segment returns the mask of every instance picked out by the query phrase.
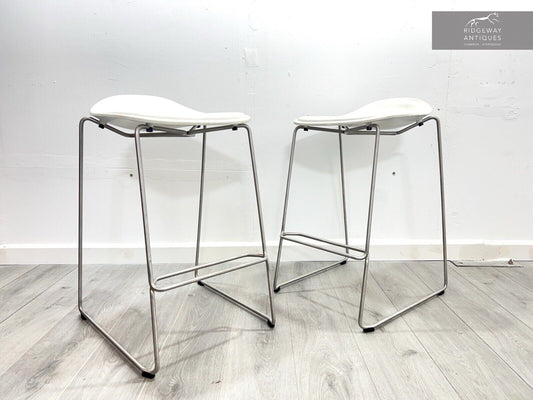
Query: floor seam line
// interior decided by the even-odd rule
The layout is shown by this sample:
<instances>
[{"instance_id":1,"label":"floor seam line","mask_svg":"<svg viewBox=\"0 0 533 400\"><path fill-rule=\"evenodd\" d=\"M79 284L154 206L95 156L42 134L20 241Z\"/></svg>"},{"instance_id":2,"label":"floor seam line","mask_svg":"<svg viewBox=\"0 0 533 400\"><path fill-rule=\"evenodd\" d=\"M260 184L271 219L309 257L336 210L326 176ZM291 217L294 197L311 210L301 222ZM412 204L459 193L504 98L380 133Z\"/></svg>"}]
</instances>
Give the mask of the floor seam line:
<instances>
[{"instance_id":1,"label":"floor seam line","mask_svg":"<svg viewBox=\"0 0 533 400\"><path fill-rule=\"evenodd\" d=\"M374 387L376 393L379 399L381 399L380 393L368 366L368 364L362 352L356 336L356 332L352 329L352 321L349 319L341 302L337 300L339 305L346 320L351 334L353 338L357 348L358 352L362 359L371 381ZM334 293L338 296L338 291L334 288ZM349 266L349 263L346 264Z\"/></svg>"},{"instance_id":2,"label":"floor seam line","mask_svg":"<svg viewBox=\"0 0 533 400\"><path fill-rule=\"evenodd\" d=\"M509 314L515 319L525 326L531 330L533 330L533 326L530 325L524 321L505 306L502 304L498 302L482 289L475 284L471 279L466 276L464 276L459 273L457 273L460 277L464 279L470 284L484 295L486 296L493 302L504 310Z\"/></svg>"},{"instance_id":3,"label":"floor seam line","mask_svg":"<svg viewBox=\"0 0 533 400\"><path fill-rule=\"evenodd\" d=\"M455 387L450 381L448 377L437 362L433 358L416 333L406 319L401 316L402 319L413 335L418 343L421 345L427 355L432 361L443 377L460 399L464 399L463 398ZM372 272L370 272L376 283L381 289L391 304L397 309L393 302L389 296L385 291L379 282L375 277ZM417 276L417 278L422 281L427 288L427 285ZM408 267L409 270L413 271Z\"/></svg>"},{"instance_id":4,"label":"floor seam line","mask_svg":"<svg viewBox=\"0 0 533 400\"><path fill-rule=\"evenodd\" d=\"M39 264L37 264L32 267L31 267L26 271L15 277L11 280L5 283L1 286L0 285L0 290L11 283L12 282L17 279L30 272L36 268ZM5 266L1 266L4 268L9 268L11 267ZM32 265L34 264L29 264Z\"/></svg>"},{"instance_id":5,"label":"floor seam line","mask_svg":"<svg viewBox=\"0 0 533 400\"><path fill-rule=\"evenodd\" d=\"M501 355L488 343L477 333L475 329L468 324L463 318L458 315L452 307L448 305L444 299L439 299L448 309L472 331L477 338L489 348L491 352L495 355L516 375L531 389L533 390L533 386L528 383L513 367L509 365L505 359L503 359ZM429 287L420 277L419 275L414 272L409 266L408 268L428 287ZM480 290L468 280L467 281L478 290Z\"/></svg>"},{"instance_id":6,"label":"floor seam line","mask_svg":"<svg viewBox=\"0 0 533 400\"><path fill-rule=\"evenodd\" d=\"M71 273L75 270L75 266L71 271L67 271L64 275L61 275L58 279L54 281L47 287L28 301L22 305L6 317L1 321L0 320L0 325L6 321L10 318L15 314L39 297L45 292L62 279Z\"/></svg>"}]
</instances>

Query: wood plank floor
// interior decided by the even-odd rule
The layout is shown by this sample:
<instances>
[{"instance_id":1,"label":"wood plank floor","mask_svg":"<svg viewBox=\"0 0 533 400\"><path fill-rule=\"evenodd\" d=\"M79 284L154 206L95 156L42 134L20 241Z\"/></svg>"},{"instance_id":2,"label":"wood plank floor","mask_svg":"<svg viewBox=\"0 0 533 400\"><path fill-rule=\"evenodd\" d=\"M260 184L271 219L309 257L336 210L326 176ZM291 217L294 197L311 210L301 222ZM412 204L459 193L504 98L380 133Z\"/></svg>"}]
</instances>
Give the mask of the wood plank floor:
<instances>
[{"instance_id":1,"label":"wood plank floor","mask_svg":"<svg viewBox=\"0 0 533 400\"><path fill-rule=\"evenodd\" d=\"M274 298L277 321L275 329L202 287L194 285L157 295L161 352L161 369L154 380L142 379L79 315L76 304L77 276L73 265L0 266L0 399L320 399L533 399L533 265L530 261L523 268L449 267L450 285L445 295L434 299L373 333L363 334L357 325L362 263L351 263L282 289ZM148 294L144 268L140 266L98 266L88 266L85 278L87 309L128 349L149 365L151 358ZM435 262L376 262L371 265L367 301L366 323L380 318L437 288L441 279L440 263ZM213 284L267 312L267 303L264 269L259 266L216 278ZM322 263L288 263L281 267L284 278L319 267ZM162 265L157 268L162 274L178 266Z\"/></svg>"}]
</instances>

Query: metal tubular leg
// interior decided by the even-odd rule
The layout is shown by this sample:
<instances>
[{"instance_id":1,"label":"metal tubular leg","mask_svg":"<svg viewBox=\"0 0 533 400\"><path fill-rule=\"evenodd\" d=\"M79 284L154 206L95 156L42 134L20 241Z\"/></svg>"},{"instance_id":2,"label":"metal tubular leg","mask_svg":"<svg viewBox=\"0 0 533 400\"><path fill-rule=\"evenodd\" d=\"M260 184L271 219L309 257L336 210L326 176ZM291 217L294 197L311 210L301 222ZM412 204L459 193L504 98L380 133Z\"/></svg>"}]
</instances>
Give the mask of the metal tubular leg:
<instances>
[{"instance_id":1,"label":"metal tubular leg","mask_svg":"<svg viewBox=\"0 0 533 400\"><path fill-rule=\"evenodd\" d=\"M289 162L285 195L282 223L275 270L274 279L274 292L278 292L281 288L298 282L306 278L320 274L338 266L345 265L347 261L346 258L329 265L322 267L310 272L278 284L279 270L281 259L283 241L288 239L283 236L285 230L290 188L296 143L297 132L304 127L299 126L294 129L291 147ZM343 210L345 242L348 246L348 236L346 210L344 175L344 170L341 133L339 131L339 143L340 155L341 175ZM347 248L345 253L349 254L349 250Z\"/></svg>"},{"instance_id":2,"label":"metal tubular leg","mask_svg":"<svg viewBox=\"0 0 533 400\"><path fill-rule=\"evenodd\" d=\"M272 290L270 280L270 272L267 254L266 243L264 232L263 218L260 198L253 141L251 130L248 125L239 125L239 127L243 127L247 132L252 169L258 216L262 250L262 257L264 257L268 294L270 313L270 318L269 316L254 309L240 301L223 291L218 289L203 281L198 281L198 284L207 288L207 289L258 317L266 321L268 325L272 328L275 326L275 319L272 296ZM205 144L205 140L204 138L202 162L202 181L203 179ZM198 251L200 234L198 232L197 251L197 256L196 265L198 265ZM201 186L201 193L203 190L203 183Z\"/></svg>"},{"instance_id":3,"label":"metal tubular leg","mask_svg":"<svg viewBox=\"0 0 533 400\"><path fill-rule=\"evenodd\" d=\"M444 170L443 166L442 145L441 133L440 124L440 120L435 116L434 119L436 124L438 149L439 165L440 190L441 220L442 236L443 256L443 286L442 291L437 294L442 295L446 291L448 284L448 274L447 267L448 263L447 252L446 219L445 216L445 205L444 182Z\"/></svg>"},{"instance_id":4,"label":"metal tubular leg","mask_svg":"<svg viewBox=\"0 0 533 400\"><path fill-rule=\"evenodd\" d=\"M197 232L196 247L195 262L195 266L199 265L200 249L201 228L202 220L203 197L204 187L205 161L206 137L205 131L202 135L202 143L201 166L200 187L199 202L198 219ZM198 270L194 270L194 277L198 277Z\"/></svg>"},{"instance_id":5,"label":"metal tubular leg","mask_svg":"<svg viewBox=\"0 0 533 400\"><path fill-rule=\"evenodd\" d=\"M84 319L83 310L83 264L82 266L83 258L83 186L83 167L84 145L84 125L88 118L82 118L79 123L79 164L78 197L78 308L83 319Z\"/></svg>"},{"instance_id":6,"label":"metal tubular leg","mask_svg":"<svg viewBox=\"0 0 533 400\"><path fill-rule=\"evenodd\" d=\"M270 276L270 271L267 253L262 211L259 189L256 165L252 134L251 129L245 124L245 128L247 132L252 170L253 174L254 186L256 198L256 203L258 214L258 220L259 224L262 248L263 254L265 258L266 276L270 310L270 321L266 320L270 327L274 327L275 323L275 318L273 306L272 291Z\"/></svg>"},{"instance_id":7,"label":"metal tubular leg","mask_svg":"<svg viewBox=\"0 0 533 400\"><path fill-rule=\"evenodd\" d=\"M83 309L83 290L82 286L83 282L82 253L83 244L82 237L83 215L83 127L88 118L84 118L80 121L79 130L79 191L78 234L78 306L82 319L86 320L135 368L145 377L150 378L154 378L159 368L159 355L156 311L155 294L154 290L150 288L150 307L152 330L152 342L154 354L154 364L151 369L147 369L142 365L99 324ZM138 126L135 130L135 139L138 170L145 240L148 278L149 286L153 286L152 281L152 270L146 204L140 144L140 131L143 126Z\"/></svg>"},{"instance_id":8,"label":"metal tubular leg","mask_svg":"<svg viewBox=\"0 0 533 400\"><path fill-rule=\"evenodd\" d=\"M447 260L446 237L444 200L444 184L443 173L442 150L439 119L432 117L436 122L439 160L440 192L441 209L443 244L444 283L443 287L427 295L421 299L405 307L391 315L371 325L365 325L363 318L368 276L369 272L369 250L371 229L373 205L374 200L375 182L380 133L378 125L376 128L376 135L374 151L369 211L367 225L366 247L367 257L365 258L359 310L358 321L359 326L363 329L363 332L371 332L416 307L422 304L436 296L443 294L447 286Z\"/></svg>"},{"instance_id":9,"label":"metal tubular leg","mask_svg":"<svg viewBox=\"0 0 533 400\"><path fill-rule=\"evenodd\" d=\"M342 138L342 134L339 126L339 135L338 133L339 142L340 169L341 181L342 204L343 212L343 216L344 230L345 242L346 246L349 246L349 239L347 217L346 199L345 188L345 181L344 166L343 153ZM346 249L346 253L349 254L349 249ZM345 259L344 263L347 261Z\"/></svg>"},{"instance_id":10,"label":"metal tubular leg","mask_svg":"<svg viewBox=\"0 0 533 400\"><path fill-rule=\"evenodd\" d=\"M287 178L285 195L281 229L279 245L274 276L274 291L278 293L282 285L278 285L279 270L283 243L283 239L282 235L285 231L287 211L288 207L290 188L295 150L297 134L300 128L299 126L294 129L293 134L291 145Z\"/></svg>"},{"instance_id":11,"label":"metal tubular leg","mask_svg":"<svg viewBox=\"0 0 533 400\"><path fill-rule=\"evenodd\" d=\"M145 187L140 138L140 132L141 128L139 125L135 130L135 144L140 194L143 219L143 224L145 244L145 248L147 267L148 282L150 286L150 304L153 342L154 360L154 365L151 371L143 371L143 376L154 376L159 368L159 358L158 335L155 298L155 293L152 287L154 286L152 266L151 251L150 238L148 225L147 206L145 194Z\"/></svg>"},{"instance_id":12,"label":"metal tubular leg","mask_svg":"<svg viewBox=\"0 0 533 400\"><path fill-rule=\"evenodd\" d=\"M372 330L376 327L368 327L364 326L363 321L364 306L366 294L369 262L369 252L372 220L376 177L377 171L377 165L379 153L380 133L379 126L375 126L376 132L375 138L373 160L371 178L371 183L369 201L367 221L367 228L365 244L365 250L366 256L365 258L363 276L361 290L360 305L358 319L359 326L364 330L368 331Z\"/></svg>"},{"instance_id":13,"label":"metal tubular leg","mask_svg":"<svg viewBox=\"0 0 533 400\"><path fill-rule=\"evenodd\" d=\"M278 246L278 250L277 255L275 268L273 285L274 287L273 291L276 293L280 291L281 286L278 286L277 282L278 280L279 272L279 268L281 257L283 242L284 238L280 235Z\"/></svg>"}]
</instances>

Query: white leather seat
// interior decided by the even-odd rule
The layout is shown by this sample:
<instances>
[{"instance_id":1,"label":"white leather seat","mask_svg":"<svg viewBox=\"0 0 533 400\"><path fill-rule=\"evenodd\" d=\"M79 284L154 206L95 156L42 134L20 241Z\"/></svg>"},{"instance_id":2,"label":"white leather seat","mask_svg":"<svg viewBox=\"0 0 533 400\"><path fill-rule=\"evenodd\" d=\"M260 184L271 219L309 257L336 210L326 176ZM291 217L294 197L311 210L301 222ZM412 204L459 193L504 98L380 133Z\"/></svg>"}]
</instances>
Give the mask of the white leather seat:
<instances>
[{"instance_id":1,"label":"white leather seat","mask_svg":"<svg viewBox=\"0 0 533 400\"><path fill-rule=\"evenodd\" d=\"M133 129L138 125L144 123L151 125L172 128L186 127L196 125L219 126L245 123L249 121L251 117L239 112L207 113L194 110L162 97L143 95L118 95L105 98L97 103L91 108L90 113L104 123L123 128Z\"/></svg>"},{"instance_id":2,"label":"white leather seat","mask_svg":"<svg viewBox=\"0 0 533 400\"><path fill-rule=\"evenodd\" d=\"M339 126L339 125L351 127L362 126L374 123L379 124L381 129L397 129L419 121L432 112L431 106L422 100L414 98L392 98L374 102L367 105L347 114L336 116L304 116L299 118L294 121L295 125L312 126Z\"/></svg>"}]
</instances>

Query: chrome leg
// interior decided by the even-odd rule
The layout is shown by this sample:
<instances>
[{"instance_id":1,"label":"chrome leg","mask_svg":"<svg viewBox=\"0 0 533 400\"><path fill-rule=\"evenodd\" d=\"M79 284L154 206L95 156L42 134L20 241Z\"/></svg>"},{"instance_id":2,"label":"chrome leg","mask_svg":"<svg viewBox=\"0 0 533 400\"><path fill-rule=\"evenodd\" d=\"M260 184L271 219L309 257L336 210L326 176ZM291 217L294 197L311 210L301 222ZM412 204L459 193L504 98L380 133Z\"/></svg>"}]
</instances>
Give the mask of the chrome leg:
<instances>
[{"instance_id":1,"label":"chrome leg","mask_svg":"<svg viewBox=\"0 0 533 400\"><path fill-rule=\"evenodd\" d=\"M267 253L262 211L258 181L256 163L251 128L247 125L244 126L247 132L249 147L252 170L253 174L254 186L256 198L256 205L257 207L259 224L261 240L263 256L265 257L265 262L267 283L270 311L270 320L266 322L273 328L275 325L275 318L273 305L271 281L270 278L270 271Z\"/></svg>"},{"instance_id":2,"label":"chrome leg","mask_svg":"<svg viewBox=\"0 0 533 400\"><path fill-rule=\"evenodd\" d=\"M273 291L276 293L281 289L281 285L277 286L279 285L277 283L279 274L279 269L281 258L282 249L283 243L283 238L280 233L280 237L279 239L277 255L275 268L273 285L274 287Z\"/></svg>"},{"instance_id":3,"label":"chrome leg","mask_svg":"<svg viewBox=\"0 0 533 400\"><path fill-rule=\"evenodd\" d=\"M83 166L84 144L84 123L90 119L88 118L82 118L79 123L79 169L78 173L79 178L78 183L78 307L82 319L85 319L83 312L83 245Z\"/></svg>"},{"instance_id":4,"label":"chrome leg","mask_svg":"<svg viewBox=\"0 0 533 400\"><path fill-rule=\"evenodd\" d=\"M142 365L119 343L83 309L82 285L83 281L82 272L82 247L83 243L82 239L83 207L83 131L84 123L90 118L84 118L80 121L79 130L79 184L78 243L78 306L82 319L86 320L128 361L145 377L150 378L154 378L159 368L159 355L157 325L156 315L155 292L152 288L153 286L151 257L145 194L140 144L140 131L144 126L138 126L135 130L135 139L141 201L146 250L148 280L150 288L150 307L151 317L154 359L154 364L151 369L147 369Z\"/></svg>"},{"instance_id":5,"label":"chrome leg","mask_svg":"<svg viewBox=\"0 0 533 400\"><path fill-rule=\"evenodd\" d=\"M343 151L342 138L342 134L339 127L339 135L338 133L339 142L340 169L341 181L342 204L343 212L343 221L345 241L346 246L349 246L349 239L347 217L346 197L345 190L345 175L344 170ZM346 253L349 254L349 250L350 249L346 248ZM346 263L346 259L345 261L340 264Z\"/></svg>"},{"instance_id":6,"label":"chrome leg","mask_svg":"<svg viewBox=\"0 0 533 400\"><path fill-rule=\"evenodd\" d=\"M147 206L145 194L145 187L140 138L140 130L144 127L138 126L135 130L135 144L140 194L143 220L143 225L145 244L145 248L147 267L148 282L150 286L150 304L152 331L154 358L154 365L151 371L142 371L143 376L154 377L159 368L159 357L158 334L156 313L155 292L153 289L154 283L153 276L151 250L149 230L148 225Z\"/></svg>"},{"instance_id":7,"label":"chrome leg","mask_svg":"<svg viewBox=\"0 0 533 400\"><path fill-rule=\"evenodd\" d=\"M201 164L200 187L199 202L198 219L197 230L196 247L195 262L195 266L199 265L200 249L201 230L203 205L204 182L205 168L205 164L206 134L205 131L202 135L202 145ZM194 276L197 277L198 275L198 270L194 270Z\"/></svg>"},{"instance_id":8,"label":"chrome leg","mask_svg":"<svg viewBox=\"0 0 533 400\"><path fill-rule=\"evenodd\" d=\"M302 127L298 126L294 129L291 145L287 178L283 213L278 251L275 270L274 277L274 291L279 292L281 285L278 286L279 269L280 265L283 242L283 238L282 236L285 230L287 213L289 198L290 188L294 158L296 142L297 134Z\"/></svg>"},{"instance_id":9,"label":"chrome leg","mask_svg":"<svg viewBox=\"0 0 533 400\"><path fill-rule=\"evenodd\" d=\"M365 325L363 319L368 276L369 272L369 251L373 208L378 154L380 131L379 126L375 126L376 130L376 136L375 140L371 187L369 203L369 210L367 224L366 243L365 247L366 251L366 257L364 261L363 279L362 281L358 323L364 332L371 332L416 307L422 304L436 296L443 294L447 286L447 261L446 238L444 198L444 187L443 172L442 151L440 129L440 125L439 120L435 117L431 117L436 121L439 161L440 188L441 196L442 229L443 241L444 286L443 287L387 317L371 325Z\"/></svg>"},{"instance_id":10,"label":"chrome leg","mask_svg":"<svg viewBox=\"0 0 533 400\"><path fill-rule=\"evenodd\" d=\"M248 125L243 124L238 127L243 127L247 132L252 170L253 176L257 210L258 212L259 226L261 239L262 253L259 257L264 257L266 271L266 275L268 295L270 312L270 316L267 315L254 309L221 290L216 288L202 279L198 284L219 295L225 299L240 307L254 315L266 321L268 325L272 328L275 326L275 319L270 278L270 271L267 253L265 236L264 231L263 219L259 189L253 141L251 129Z\"/></svg>"},{"instance_id":11,"label":"chrome leg","mask_svg":"<svg viewBox=\"0 0 533 400\"><path fill-rule=\"evenodd\" d=\"M379 126L374 126L376 130L374 146L373 162L372 165L371 182L368 211L365 247L365 252L366 256L364 262L364 266L361 290L360 304L358 320L359 326L366 331L374 330L375 327L367 327L363 326L363 320L364 306L366 294L369 262L369 252L373 211L376 175L377 173L377 165L379 153L380 135L380 130Z\"/></svg>"},{"instance_id":12,"label":"chrome leg","mask_svg":"<svg viewBox=\"0 0 533 400\"><path fill-rule=\"evenodd\" d=\"M331 269L346 264L347 260L346 258L297 277L278 284L279 272L282 251L283 241L288 239L284 237L285 233L286 221L289 198L290 188L296 143L297 134L299 130L304 128L303 126L299 126L294 129L291 147L286 187L283 213L279 244L274 277L274 292L278 292L281 288L303 280L309 277L314 276ZM348 236L346 210L344 171L342 148L342 141L341 134L339 131L339 142L342 192L344 227L345 244L348 246ZM349 255L349 250L345 248L346 254ZM316 248L316 246L310 246Z\"/></svg>"},{"instance_id":13,"label":"chrome leg","mask_svg":"<svg viewBox=\"0 0 533 400\"><path fill-rule=\"evenodd\" d=\"M439 165L440 191L441 219L442 238L443 254L443 284L442 291L437 294L442 295L446 291L448 284L448 277L447 264L448 266L447 247L446 220L445 213L445 204L444 181L444 170L443 166L442 145L440 121L437 117L433 117L436 124L438 149Z\"/></svg>"}]
</instances>

